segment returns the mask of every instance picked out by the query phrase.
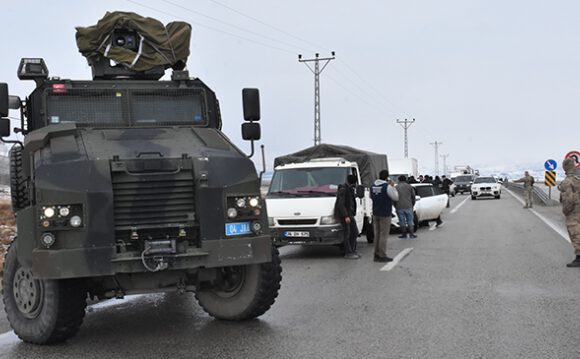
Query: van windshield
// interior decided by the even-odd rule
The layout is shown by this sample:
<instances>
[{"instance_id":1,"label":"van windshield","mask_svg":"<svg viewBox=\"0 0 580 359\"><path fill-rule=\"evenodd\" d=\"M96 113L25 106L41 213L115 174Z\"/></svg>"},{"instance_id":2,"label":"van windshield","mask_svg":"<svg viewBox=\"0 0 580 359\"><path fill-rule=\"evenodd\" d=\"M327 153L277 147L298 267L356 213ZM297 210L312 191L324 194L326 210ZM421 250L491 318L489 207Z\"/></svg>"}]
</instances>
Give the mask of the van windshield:
<instances>
[{"instance_id":1,"label":"van windshield","mask_svg":"<svg viewBox=\"0 0 580 359\"><path fill-rule=\"evenodd\" d=\"M337 191L338 185L346 182L346 178L349 173L349 169L344 167L319 167L317 168L301 168L277 170L273 175L268 195L297 195L314 194L335 196Z\"/></svg>"}]
</instances>

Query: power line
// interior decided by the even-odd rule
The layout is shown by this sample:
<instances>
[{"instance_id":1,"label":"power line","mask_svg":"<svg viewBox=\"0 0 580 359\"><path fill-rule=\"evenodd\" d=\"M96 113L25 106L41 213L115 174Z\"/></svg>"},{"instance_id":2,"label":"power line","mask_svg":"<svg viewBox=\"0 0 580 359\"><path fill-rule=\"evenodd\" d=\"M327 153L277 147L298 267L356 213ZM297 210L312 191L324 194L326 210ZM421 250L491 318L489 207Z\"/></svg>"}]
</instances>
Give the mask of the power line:
<instances>
[{"instance_id":1,"label":"power line","mask_svg":"<svg viewBox=\"0 0 580 359\"><path fill-rule=\"evenodd\" d=\"M184 10L197 15L225 25L250 34L261 37L270 41L282 43L283 44L289 46L298 50L302 50L301 48L297 47L293 44L275 38L250 30L244 28L240 26L235 25L214 17L207 15L196 10L194 10L169 0L162 0L164 2Z\"/></svg>"},{"instance_id":2,"label":"power line","mask_svg":"<svg viewBox=\"0 0 580 359\"><path fill-rule=\"evenodd\" d=\"M396 122L402 126L404 130L404 157L408 159L408 129L415 121L414 117L412 120L404 119L406 120L402 121L397 119Z\"/></svg>"},{"instance_id":3,"label":"power line","mask_svg":"<svg viewBox=\"0 0 580 359\"><path fill-rule=\"evenodd\" d=\"M301 54L298 55L298 61L303 63L313 72L315 81L314 86L314 145L320 145L321 141L321 129L320 106L320 73L325 69L329 62L335 59L335 53L333 50L331 53L331 57L324 58L320 58L318 53L316 53L314 58L308 59L303 59ZM314 69L309 65L310 61L314 63ZM320 61L324 61L322 68L320 68Z\"/></svg>"},{"instance_id":4,"label":"power line","mask_svg":"<svg viewBox=\"0 0 580 359\"><path fill-rule=\"evenodd\" d=\"M286 53L295 54L295 51L285 49L258 41L242 36L238 35L197 22L169 12L140 3L134 0L126 0L126 1L147 9L175 18L187 21L198 26L217 32L224 34L243 40L257 44L261 46L284 52Z\"/></svg>"},{"instance_id":5,"label":"power line","mask_svg":"<svg viewBox=\"0 0 580 359\"><path fill-rule=\"evenodd\" d=\"M218 1L214 0L208 0L229 10L242 16L281 33L308 44L314 48L321 48L327 51L331 51L329 49L325 49L324 47L314 43L306 39L301 38L286 31L277 27L267 23L252 16L246 14L240 11L222 3Z\"/></svg>"}]
</instances>

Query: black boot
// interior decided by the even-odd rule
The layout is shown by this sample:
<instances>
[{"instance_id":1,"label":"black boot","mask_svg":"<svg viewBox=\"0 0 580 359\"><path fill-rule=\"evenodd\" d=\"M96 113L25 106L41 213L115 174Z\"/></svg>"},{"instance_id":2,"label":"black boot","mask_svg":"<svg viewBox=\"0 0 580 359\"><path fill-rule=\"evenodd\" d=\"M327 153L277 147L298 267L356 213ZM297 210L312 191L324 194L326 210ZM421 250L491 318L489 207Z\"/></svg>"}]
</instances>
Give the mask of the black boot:
<instances>
[{"instance_id":1,"label":"black boot","mask_svg":"<svg viewBox=\"0 0 580 359\"><path fill-rule=\"evenodd\" d=\"M571 268L576 267L580 267L580 255L576 255L576 258L571 262L566 265L567 267Z\"/></svg>"},{"instance_id":2,"label":"black boot","mask_svg":"<svg viewBox=\"0 0 580 359\"><path fill-rule=\"evenodd\" d=\"M406 238L407 238L407 228L406 226L402 226L400 227L401 233L401 235L397 237L403 239Z\"/></svg>"}]
</instances>

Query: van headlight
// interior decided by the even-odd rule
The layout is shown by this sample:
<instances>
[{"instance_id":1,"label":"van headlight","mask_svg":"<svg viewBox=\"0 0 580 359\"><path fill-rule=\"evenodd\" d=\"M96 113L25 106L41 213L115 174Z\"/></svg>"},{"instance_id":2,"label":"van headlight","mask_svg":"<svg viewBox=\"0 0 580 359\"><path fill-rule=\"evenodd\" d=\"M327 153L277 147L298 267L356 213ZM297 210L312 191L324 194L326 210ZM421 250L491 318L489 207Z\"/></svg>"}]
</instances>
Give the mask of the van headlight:
<instances>
[{"instance_id":1,"label":"van headlight","mask_svg":"<svg viewBox=\"0 0 580 359\"><path fill-rule=\"evenodd\" d=\"M338 223L338 222L335 216L331 215L332 216L322 216L320 222L321 225L329 225Z\"/></svg>"}]
</instances>

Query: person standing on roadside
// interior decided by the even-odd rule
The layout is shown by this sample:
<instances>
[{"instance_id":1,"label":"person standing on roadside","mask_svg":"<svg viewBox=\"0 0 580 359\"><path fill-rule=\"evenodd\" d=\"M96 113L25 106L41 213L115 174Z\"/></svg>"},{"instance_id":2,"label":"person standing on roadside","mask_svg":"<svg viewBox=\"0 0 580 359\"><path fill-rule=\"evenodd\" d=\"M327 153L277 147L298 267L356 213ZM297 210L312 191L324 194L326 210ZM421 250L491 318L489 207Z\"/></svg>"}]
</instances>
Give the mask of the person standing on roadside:
<instances>
[{"instance_id":1,"label":"person standing on roadside","mask_svg":"<svg viewBox=\"0 0 580 359\"><path fill-rule=\"evenodd\" d=\"M382 170L379 174L379 179L375 180L371 188L371 198L373 202L373 224L375 236L374 262L389 262L393 259L387 256L387 243L391 225L392 208L393 202L398 200L398 193L394 186L394 181L388 180L389 174L388 170Z\"/></svg>"},{"instance_id":2,"label":"person standing on roadside","mask_svg":"<svg viewBox=\"0 0 580 359\"><path fill-rule=\"evenodd\" d=\"M453 183L453 181L445 176L444 174L442 177L442 183L441 187L443 192L448 195L448 199L446 207L450 207L450 195L451 197L450 190L451 186Z\"/></svg>"},{"instance_id":3,"label":"person standing on roadside","mask_svg":"<svg viewBox=\"0 0 580 359\"><path fill-rule=\"evenodd\" d=\"M347 180L345 184L340 185L337 192L337 198L335 204L335 216L339 218L341 222L343 231L343 242L345 253L345 258L350 259L357 259L361 257L356 252L356 240L358 236L358 229L355 218L357 208L355 194L355 188L357 181L357 177L351 174L347 176Z\"/></svg>"},{"instance_id":4,"label":"person standing on roadside","mask_svg":"<svg viewBox=\"0 0 580 359\"><path fill-rule=\"evenodd\" d=\"M571 242L574 248L576 257L572 262L567 264L567 267L580 267L580 176L576 174L576 165L575 161L567 157L563 162L562 166L566 174L566 177L558 187L560 194L560 201L562 204L562 211L566 218L566 224L570 239Z\"/></svg>"},{"instance_id":5,"label":"person standing on roadside","mask_svg":"<svg viewBox=\"0 0 580 359\"><path fill-rule=\"evenodd\" d=\"M533 186L535 181L533 177L534 176L530 176L528 171L525 171L524 175L525 176L517 180L512 181L518 183L523 183L524 185L524 196L525 204L523 208L532 208L533 206L532 200Z\"/></svg>"},{"instance_id":6,"label":"person standing on roadside","mask_svg":"<svg viewBox=\"0 0 580 359\"><path fill-rule=\"evenodd\" d=\"M399 221L401 232L400 238L418 238L414 233L414 214L413 210L416 199L415 189L407 182L407 178L403 175L398 178L399 182L396 187L398 194L398 199L395 205Z\"/></svg>"}]
</instances>

